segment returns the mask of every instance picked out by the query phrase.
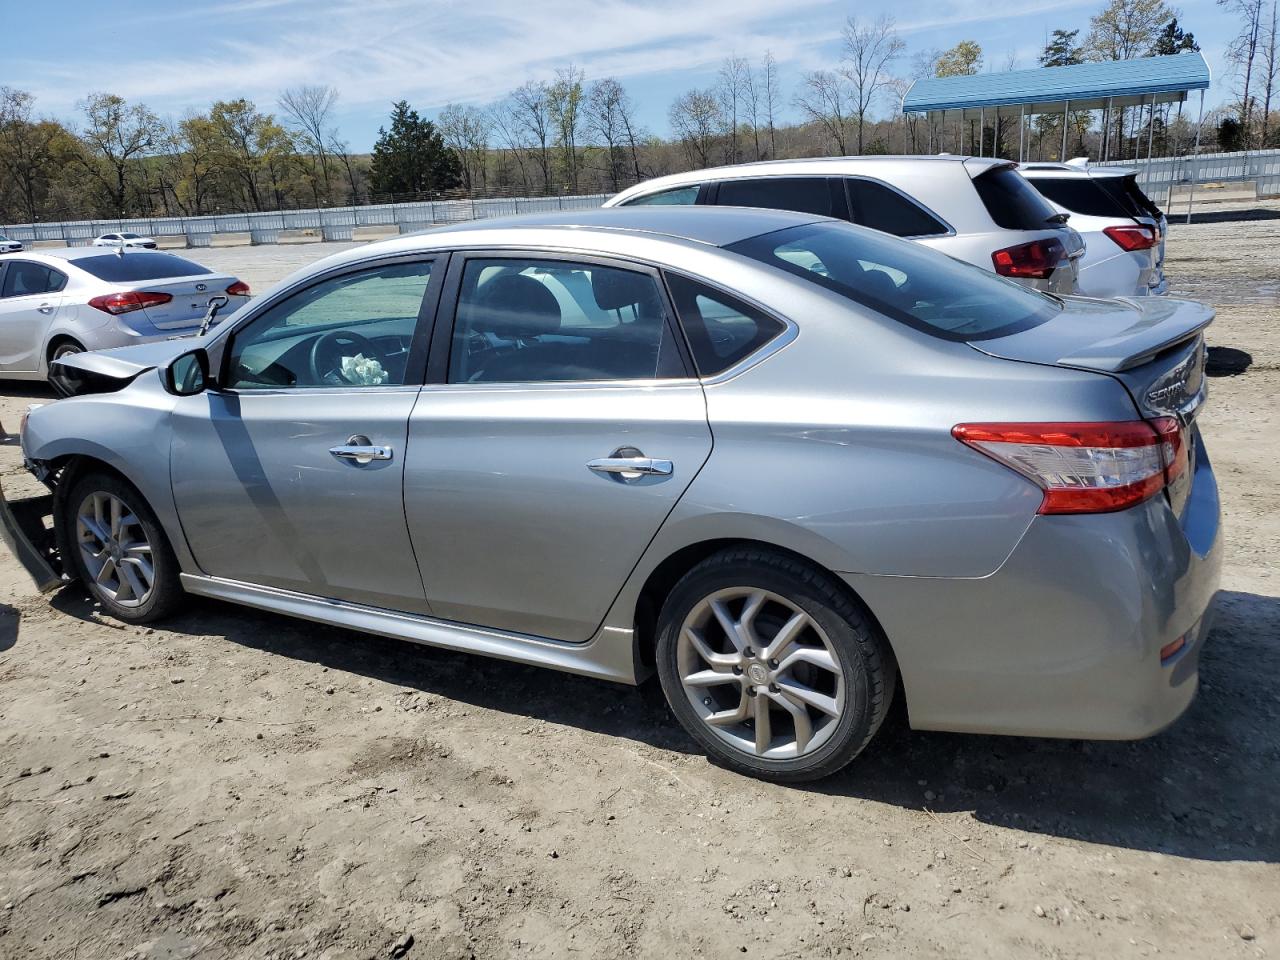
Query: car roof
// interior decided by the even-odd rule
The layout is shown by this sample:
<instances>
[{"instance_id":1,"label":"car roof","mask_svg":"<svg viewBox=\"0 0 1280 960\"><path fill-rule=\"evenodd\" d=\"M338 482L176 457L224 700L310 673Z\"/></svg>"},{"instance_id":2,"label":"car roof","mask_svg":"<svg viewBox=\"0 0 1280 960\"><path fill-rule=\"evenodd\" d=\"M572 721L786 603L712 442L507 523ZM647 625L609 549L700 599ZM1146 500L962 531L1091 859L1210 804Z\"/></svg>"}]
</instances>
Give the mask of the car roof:
<instances>
[{"instance_id":1,"label":"car roof","mask_svg":"<svg viewBox=\"0 0 1280 960\"><path fill-rule=\"evenodd\" d=\"M975 175L998 166L1012 166L1013 162L1005 159L976 157L957 154L939 154L927 156L891 155L825 157L760 161L687 171L647 180L626 189L616 196L628 198L661 190L725 179L784 176L791 175L828 176L846 173L878 177L891 181L895 173L900 173L904 167L936 167L964 165L969 174Z\"/></svg>"},{"instance_id":2,"label":"car roof","mask_svg":"<svg viewBox=\"0 0 1280 960\"><path fill-rule=\"evenodd\" d=\"M829 219L818 215L759 208L701 207L672 205L617 208L600 208L482 219L432 229L413 235L419 238L431 238L433 246L449 246L451 237L461 235L468 242L473 234L504 232L574 231L583 234L605 231L611 234L657 235L719 247L726 246L753 237L783 229Z\"/></svg>"}]
</instances>

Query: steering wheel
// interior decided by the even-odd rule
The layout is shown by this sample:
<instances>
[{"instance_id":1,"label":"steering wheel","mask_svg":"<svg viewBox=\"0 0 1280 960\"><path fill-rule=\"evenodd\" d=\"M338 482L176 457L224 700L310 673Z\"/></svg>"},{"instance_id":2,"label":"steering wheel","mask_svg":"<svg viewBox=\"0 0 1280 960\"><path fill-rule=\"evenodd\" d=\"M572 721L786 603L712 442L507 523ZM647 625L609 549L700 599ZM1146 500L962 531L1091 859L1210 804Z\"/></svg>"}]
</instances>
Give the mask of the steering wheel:
<instances>
[{"instance_id":1,"label":"steering wheel","mask_svg":"<svg viewBox=\"0 0 1280 960\"><path fill-rule=\"evenodd\" d=\"M367 358L381 361L381 356L372 341L360 334L345 330L335 330L318 336L312 343L309 355L310 372L315 384L355 384L342 375L342 357L360 354Z\"/></svg>"}]
</instances>

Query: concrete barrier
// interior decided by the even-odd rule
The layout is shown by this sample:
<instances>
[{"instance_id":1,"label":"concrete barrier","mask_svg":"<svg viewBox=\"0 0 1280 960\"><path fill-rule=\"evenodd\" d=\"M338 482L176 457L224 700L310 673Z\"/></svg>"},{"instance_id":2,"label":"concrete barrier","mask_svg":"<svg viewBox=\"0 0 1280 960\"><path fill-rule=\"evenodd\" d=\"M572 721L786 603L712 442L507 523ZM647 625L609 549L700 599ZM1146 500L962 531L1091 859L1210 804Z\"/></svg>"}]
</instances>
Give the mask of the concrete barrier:
<instances>
[{"instance_id":1,"label":"concrete barrier","mask_svg":"<svg viewBox=\"0 0 1280 960\"><path fill-rule=\"evenodd\" d=\"M250 242L253 245L272 244L279 244L280 232L279 228L266 228L252 227L250 231Z\"/></svg>"},{"instance_id":2,"label":"concrete barrier","mask_svg":"<svg viewBox=\"0 0 1280 960\"><path fill-rule=\"evenodd\" d=\"M413 234L428 229L435 224L431 221L414 221L412 222L402 222L398 224L398 231L400 235Z\"/></svg>"},{"instance_id":3,"label":"concrete barrier","mask_svg":"<svg viewBox=\"0 0 1280 960\"><path fill-rule=\"evenodd\" d=\"M321 235L323 240L328 241L349 241L354 239L353 234L354 226L349 223L347 224L325 224L321 226Z\"/></svg>"},{"instance_id":4,"label":"concrete barrier","mask_svg":"<svg viewBox=\"0 0 1280 960\"><path fill-rule=\"evenodd\" d=\"M200 231L198 232L188 232L186 235L186 244L188 248L201 248L210 247L212 243L213 232Z\"/></svg>"}]
</instances>

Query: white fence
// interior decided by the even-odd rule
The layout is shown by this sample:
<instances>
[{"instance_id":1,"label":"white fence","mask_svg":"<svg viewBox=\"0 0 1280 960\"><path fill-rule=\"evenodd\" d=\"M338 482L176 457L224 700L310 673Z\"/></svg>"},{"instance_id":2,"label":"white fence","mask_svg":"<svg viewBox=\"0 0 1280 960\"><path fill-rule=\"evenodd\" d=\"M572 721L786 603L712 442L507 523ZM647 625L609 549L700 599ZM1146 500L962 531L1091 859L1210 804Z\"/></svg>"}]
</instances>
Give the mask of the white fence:
<instances>
[{"instance_id":1,"label":"white fence","mask_svg":"<svg viewBox=\"0 0 1280 960\"><path fill-rule=\"evenodd\" d=\"M490 198L470 200L448 200L196 217L148 218L0 225L0 233L22 242L61 241L70 246L86 245L95 238L106 233L131 232L156 237L185 237L187 247L209 247L213 236L221 234L249 234L252 243L276 243L284 231L318 231L324 240L351 240L356 227L397 228L401 234L413 232L430 226L498 216L600 207L610 194L531 198Z\"/></svg>"},{"instance_id":2,"label":"white fence","mask_svg":"<svg viewBox=\"0 0 1280 960\"><path fill-rule=\"evenodd\" d=\"M1104 164L1128 167L1138 171L1138 182L1151 198L1162 205L1168 205L1171 188L1189 187L1194 183L1217 182L1256 182L1258 197L1280 195L1280 150L1222 153L1160 158L1108 161Z\"/></svg>"}]
</instances>

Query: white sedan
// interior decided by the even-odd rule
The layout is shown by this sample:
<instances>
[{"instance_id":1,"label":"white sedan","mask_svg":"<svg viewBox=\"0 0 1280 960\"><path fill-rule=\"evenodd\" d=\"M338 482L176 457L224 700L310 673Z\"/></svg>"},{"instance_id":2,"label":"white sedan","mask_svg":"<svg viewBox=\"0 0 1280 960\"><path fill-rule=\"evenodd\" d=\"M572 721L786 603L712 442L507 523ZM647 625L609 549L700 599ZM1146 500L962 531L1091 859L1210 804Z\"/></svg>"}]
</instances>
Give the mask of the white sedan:
<instances>
[{"instance_id":1,"label":"white sedan","mask_svg":"<svg viewBox=\"0 0 1280 960\"><path fill-rule=\"evenodd\" d=\"M100 246L155 249L157 245L154 238L141 236L135 233L123 232L102 235L93 241L93 246Z\"/></svg>"},{"instance_id":2,"label":"white sedan","mask_svg":"<svg viewBox=\"0 0 1280 960\"><path fill-rule=\"evenodd\" d=\"M19 241L13 240L0 233L0 253L20 252L24 249L23 244Z\"/></svg>"}]
</instances>

